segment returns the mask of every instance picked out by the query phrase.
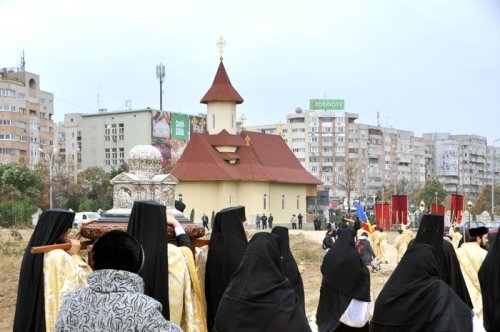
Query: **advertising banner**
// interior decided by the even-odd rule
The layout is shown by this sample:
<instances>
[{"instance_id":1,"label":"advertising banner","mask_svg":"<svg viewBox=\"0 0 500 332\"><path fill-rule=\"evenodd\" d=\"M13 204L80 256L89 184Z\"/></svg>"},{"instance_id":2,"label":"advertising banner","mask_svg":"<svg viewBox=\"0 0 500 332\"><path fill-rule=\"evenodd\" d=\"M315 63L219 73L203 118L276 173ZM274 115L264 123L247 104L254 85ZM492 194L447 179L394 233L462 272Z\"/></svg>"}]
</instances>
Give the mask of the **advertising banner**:
<instances>
[{"instance_id":1,"label":"advertising banner","mask_svg":"<svg viewBox=\"0 0 500 332\"><path fill-rule=\"evenodd\" d=\"M174 140L187 141L189 137L189 118L186 114L171 113L171 138Z\"/></svg>"},{"instance_id":2,"label":"advertising banner","mask_svg":"<svg viewBox=\"0 0 500 332\"><path fill-rule=\"evenodd\" d=\"M435 154L436 176L459 176L459 146L458 142L449 140L444 140L442 141L436 141Z\"/></svg>"},{"instance_id":3,"label":"advertising banner","mask_svg":"<svg viewBox=\"0 0 500 332\"><path fill-rule=\"evenodd\" d=\"M171 119L169 113L163 111L153 110L152 113L152 131L151 129L152 136L151 143L159 150L162 155L163 160L162 163L162 167L166 166L170 163L171 157L171 148L170 144L171 134Z\"/></svg>"},{"instance_id":4,"label":"advertising banner","mask_svg":"<svg viewBox=\"0 0 500 332\"><path fill-rule=\"evenodd\" d=\"M310 110L344 110L344 99L310 99Z\"/></svg>"},{"instance_id":5,"label":"advertising banner","mask_svg":"<svg viewBox=\"0 0 500 332\"><path fill-rule=\"evenodd\" d=\"M191 138L194 133L203 133L206 131L206 127L207 123L205 117L195 116L189 116L190 130L190 136Z\"/></svg>"}]
</instances>

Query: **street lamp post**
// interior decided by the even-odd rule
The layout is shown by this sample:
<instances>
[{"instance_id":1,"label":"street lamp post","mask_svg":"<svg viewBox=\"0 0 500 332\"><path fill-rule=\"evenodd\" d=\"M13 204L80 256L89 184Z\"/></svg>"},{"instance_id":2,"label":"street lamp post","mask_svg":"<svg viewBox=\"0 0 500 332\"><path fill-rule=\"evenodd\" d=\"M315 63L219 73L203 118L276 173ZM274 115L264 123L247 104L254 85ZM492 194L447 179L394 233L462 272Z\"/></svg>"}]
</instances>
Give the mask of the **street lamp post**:
<instances>
[{"instance_id":1,"label":"street lamp post","mask_svg":"<svg viewBox=\"0 0 500 332\"><path fill-rule=\"evenodd\" d=\"M491 171L491 184L492 182L491 189L491 218L492 222L494 220L495 206L494 198L495 194L495 187L494 189L495 183L494 165L495 163L495 143L499 141L500 141L500 139L497 139L493 141L492 152Z\"/></svg>"},{"instance_id":2,"label":"street lamp post","mask_svg":"<svg viewBox=\"0 0 500 332\"><path fill-rule=\"evenodd\" d=\"M365 203L366 201L366 197L368 197L369 193L368 195L369 190L368 177L369 170L372 168L376 168L379 166L377 165L368 165L368 166L365 171Z\"/></svg>"},{"instance_id":3,"label":"street lamp post","mask_svg":"<svg viewBox=\"0 0 500 332\"><path fill-rule=\"evenodd\" d=\"M54 208L53 207L53 192L52 175L53 157L57 152L57 150L55 149L49 154L44 151L43 149L39 148L39 151L43 153L47 159L49 164L49 180L50 184L49 189L49 199L50 209Z\"/></svg>"},{"instance_id":4,"label":"street lamp post","mask_svg":"<svg viewBox=\"0 0 500 332\"><path fill-rule=\"evenodd\" d=\"M468 212L469 216L468 220L469 226L469 230L470 232L471 224L471 212L473 205L474 204L470 201L468 201L467 205L467 209L469 213ZM465 240L465 227L463 227L463 237Z\"/></svg>"}]
</instances>

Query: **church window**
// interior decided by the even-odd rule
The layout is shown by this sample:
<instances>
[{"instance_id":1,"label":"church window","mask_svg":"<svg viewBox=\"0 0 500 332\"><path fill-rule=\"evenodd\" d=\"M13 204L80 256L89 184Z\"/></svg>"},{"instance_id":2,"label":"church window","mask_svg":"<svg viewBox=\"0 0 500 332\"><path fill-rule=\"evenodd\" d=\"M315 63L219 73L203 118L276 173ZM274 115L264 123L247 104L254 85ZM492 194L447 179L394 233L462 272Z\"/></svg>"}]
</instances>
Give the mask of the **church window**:
<instances>
[{"instance_id":1,"label":"church window","mask_svg":"<svg viewBox=\"0 0 500 332\"><path fill-rule=\"evenodd\" d=\"M283 210L285 210L285 195L282 195L281 202L282 211Z\"/></svg>"},{"instance_id":2,"label":"church window","mask_svg":"<svg viewBox=\"0 0 500 332\"><path fill-rule=\"evenodd\" d=\"M215 114L212 114L212 118L213 128L215 128Z\"/></svg>"},{"instance_id":3,"label":"church window","mask_svg":"<svg viewBox=\"0 0 500 332\"><path fill-rule=\"evenodd\" d=\"M297 209L300 209L300 195L297 195L296 206L297 204Z\"/></svg>"},{"instance_id":4,"label":"church window","mask_svg":"<svg viewBox=\"0 0 500 332\"><path fill-rule=\"evenodd\" d=\"M263 209L266 210L267 208L267 194L264 194L263 201Z\"/></svg>"}]
</instances>

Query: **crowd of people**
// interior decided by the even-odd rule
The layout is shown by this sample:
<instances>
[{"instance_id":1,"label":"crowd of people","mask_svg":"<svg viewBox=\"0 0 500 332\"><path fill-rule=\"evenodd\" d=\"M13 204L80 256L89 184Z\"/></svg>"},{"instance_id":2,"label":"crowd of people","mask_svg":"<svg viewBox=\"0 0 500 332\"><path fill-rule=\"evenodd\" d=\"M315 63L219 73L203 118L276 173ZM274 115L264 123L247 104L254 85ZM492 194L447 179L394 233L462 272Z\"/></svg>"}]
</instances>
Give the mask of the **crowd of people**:
<instances>
[{"instance_id":1,"label":"crowd of people","mask_svg":"<svg viewBox=\"0 0 500 332\"><path fill-rule=\"evenodd\" d=\"M135 201L126 231L110 231L95 242L90 250L91 266L80 257L79 231L74 239L69 239L75 213L56 209L43 212L28 244L21 266L14 324L14 331L256 331L312 331L305 310L305 298L303 281L289 244L288 227L272 226L272 215L259 217L263 229L269 227L272 232L258 232L249 237L244 206L224 208L215 215L209 244L195 249L179 222L160 204L149 201ZM423 216L416 237L409 228L401 229L395 241L397 266L375 301L371 288L371 272L377 272L381 264L387 263L387 232L377 227L373 232L357 223L351 225L344 223L337 229L329 229L322 244L326 252L321 267L322 278L316 315L317 331L500 331L500 243L498 239L487 252L487 228L469 229L469 240L455 248L452 234L449 238L444 235L444 216L431 214ZM45 254L31 254L30 248L49 245ZM167 224L174 228L175 244L168 242ZM69 243L69 250L57 249L61 243Z\"/></svg>"}]
</instances>

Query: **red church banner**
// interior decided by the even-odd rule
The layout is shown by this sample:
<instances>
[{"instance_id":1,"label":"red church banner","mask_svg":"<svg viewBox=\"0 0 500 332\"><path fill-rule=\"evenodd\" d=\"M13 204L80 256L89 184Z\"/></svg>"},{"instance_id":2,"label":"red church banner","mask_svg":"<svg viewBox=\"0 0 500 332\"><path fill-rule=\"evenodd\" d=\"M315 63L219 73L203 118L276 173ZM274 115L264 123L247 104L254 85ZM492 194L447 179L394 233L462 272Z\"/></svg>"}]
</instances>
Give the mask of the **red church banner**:
<instances>
[{"instance_id":1,"label":"red church banner","mask_svg":"<svg viewBox=\"0 0 500 332\"><path fill-rule=\"evenodd\" d=\"M392 195L392 207L391 220L392 224L406 224L408 219L408 200L407 195Z\"/></svg>"},{"instance_id":2,"label":"red church banner","mask_svg":"<svg viewBox=\"0 0 500 332\"><path fill-rule=\"evenodd\" d=\"M391 226L390 213L390 205L387 203L379 203L375 204L375 211L376 223L377 227L384 227L385 230L390 230Z\"/></svg>"},{"instance_id":3,"label":"red church banner","mask_svg":"<svg viewBox=\"0 0 500 332\"><path fill-rule=\"evenodd\" d=\"M431 213L443 215L445 214L445 206L441 205L432 204L431 207Z\"/></svg>"},{"instance_id":4,"label":"red church banner","mask_svg":"<svg viewBox=\"0 0 500 332\"><path fill-rule=\"evenodd\" d=\"M464 196L462 195L455 194L451 194L451 216L452 222L457 222L455 223L460 224L462 220L463 215L464 203Z\"/></svg>"}]
</instances>

